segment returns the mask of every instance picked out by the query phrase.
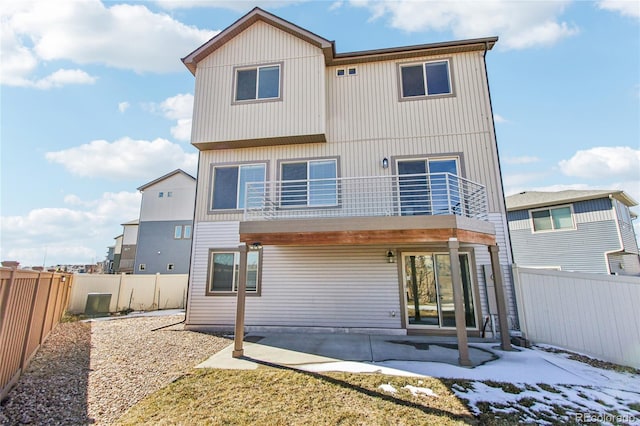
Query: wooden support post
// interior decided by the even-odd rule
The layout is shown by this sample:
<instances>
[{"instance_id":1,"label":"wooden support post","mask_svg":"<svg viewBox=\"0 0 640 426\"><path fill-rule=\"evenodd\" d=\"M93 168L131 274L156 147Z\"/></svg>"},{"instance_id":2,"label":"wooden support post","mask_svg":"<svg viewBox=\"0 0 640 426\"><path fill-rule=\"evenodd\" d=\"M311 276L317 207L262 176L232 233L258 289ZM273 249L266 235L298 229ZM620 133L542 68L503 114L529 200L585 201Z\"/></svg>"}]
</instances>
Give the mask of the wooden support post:
<instances>
[{"instance_id":1,"label":"wooden support post","mask_svg":"<svg viewBox=\"0 0 640 426\"><path fill-rule=\"evenodd\" d=\"M459 241L455 238L450 238L448 242L448 247L449 251L451 276L453 292L456 328L459 356L459 364L463 366L472 366L469 356L468 341L466 327L465 311L464 306L463 289L460 266L459 255Z\"/></svg>"},{"instance_id":2,"label":"wooden support post","mask_svg":"<svg viewBox=\"0 0 640 426\"><path fill-rule=\"evenodd\" d=\"M234 349L231 355L235 358L241 358L244 354L243 346L244 332L245 311L246 289L246 280L247 276L246 272L247 268L247 255L248 249L247 245L244 243L239 246L240 257L239 262L238 281L237 298L234 343Z\"/></svg>"},{"instance_id":3,"label":"wooden support post","mask_svg":"<svg viewBox=\"0 0 640 426\"><path fill-rule=\"evenodd\" d=\"M495 288L499 324L501 341L501 349L507 351L512 350L510 339L507 311L502 274L498 253L499 249L497 245L492 245L488 247L490 254L492 270Z\"/></svg>"}]
</instances>

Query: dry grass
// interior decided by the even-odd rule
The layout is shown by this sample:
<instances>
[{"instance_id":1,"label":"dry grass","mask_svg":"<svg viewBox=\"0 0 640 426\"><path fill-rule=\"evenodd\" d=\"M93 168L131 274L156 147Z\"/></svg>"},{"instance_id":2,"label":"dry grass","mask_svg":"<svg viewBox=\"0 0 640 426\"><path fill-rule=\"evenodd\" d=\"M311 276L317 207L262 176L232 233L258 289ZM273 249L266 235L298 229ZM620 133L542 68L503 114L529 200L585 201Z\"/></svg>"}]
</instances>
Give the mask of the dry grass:
<instances>
[{"instance_id":1,"label":"dry grass","mask_svg":"<svg viewBox=\"0 0 640 426\"><path fill-rule=\"evenodd\" d=\"M140 402L119 419L119 424L126 425L149 424L192 424L273 425L277 424L298 425L360 425L364 424L413 425L453 425L478 423L463 404L439 379L429 378L401 377L371 374L330 373L322 374L310 373L288 369L260 368L256 370L204 370L185 376ZM439 396L412 395L409 390L403 388L407 385L430 389ZM397 389L397 393L388 393L378 387L383 384L389 384Z\"/></svg>"}]
</instances>

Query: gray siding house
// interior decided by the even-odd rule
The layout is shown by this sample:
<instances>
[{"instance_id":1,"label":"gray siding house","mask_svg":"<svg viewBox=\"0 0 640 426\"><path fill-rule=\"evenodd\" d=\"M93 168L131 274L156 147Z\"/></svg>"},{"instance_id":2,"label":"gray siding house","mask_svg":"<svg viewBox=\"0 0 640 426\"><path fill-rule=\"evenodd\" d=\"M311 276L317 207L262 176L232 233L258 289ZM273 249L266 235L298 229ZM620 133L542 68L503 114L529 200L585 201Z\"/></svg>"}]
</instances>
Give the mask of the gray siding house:
<instances>
[{"instance_id":1,"label":"gray siding house","mask_svg":"<svg viewBox=\"0 0 640 426\"><path fill-rule=\"evenodd\" d=\"M547 268L579 272L629 275L640 275L640 261L637 242L632 220L636 216L629 209L638 203L622 191L592 190L568 190L556 192L537 192L533 191L512 195L506 198L508 217L514 260L521 267Z\"/></svg>"},{"instance_id":2,"label":"gray siding house","mask_svg":"<svg viewBox=\"0 0 640 426\"><path fill-rule=\"evenodd\" d=\"M193 217L196 183L194 177L181 170L177 169L138 188L142 195L140 214L138 229L134 274L185 274L189 272L189 263L191 250Z\"/></svg>"},{"instance_id":3,"label":"gray siding house","mask_svg":"<svg viewBox=\"0 0 640 426\"><path fill-rule=\"evenodd\" d=\"M186 328L232 328L246 288L246 308L243 322L247 329L314 330L456 335L460 343L469 336L491 335L490 318L508 340L508 328L517 325L511 274L511 253L485 61L485 57L497 41L496 37L337 54L334 43L256 7L182 60L195 79L192 143L199 151L194 233L186 321ZM489 300L497 300L498 312L491 309Z\"/></svg>"},{"instance_id":4,"label":"gray siding house","mask_svg":"<svg viewBox=\"0 0 640 426\"><path fill-rule=\"evenodd\" d=\"M133 273L137 246L137 240L139 222L137 218L133 220L122 224L123 230L121 248L121 254L117 270L118 273L124 273L128 274Z\"/></svg>"}]
</instances>

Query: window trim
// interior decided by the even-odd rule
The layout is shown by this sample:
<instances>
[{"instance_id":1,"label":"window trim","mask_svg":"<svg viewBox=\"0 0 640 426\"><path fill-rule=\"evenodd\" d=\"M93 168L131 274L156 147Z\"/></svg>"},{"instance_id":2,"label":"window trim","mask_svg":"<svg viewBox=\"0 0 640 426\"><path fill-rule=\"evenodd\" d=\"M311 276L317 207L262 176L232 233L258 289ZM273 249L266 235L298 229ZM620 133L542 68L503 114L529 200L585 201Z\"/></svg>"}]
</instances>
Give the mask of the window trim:
<instances>
[{"instance_id":1,"label":"window trim","mask_svg":"<svg viewBox=\"0 0 640 426\"><path fill-rule=\"evenodd\" d=\"M399 102L429 99L434 99L452 97L456 97L456 87L454 83L453 61L451 57L446 57L444 58L432 59L420 61L416 61L397 63L397 75L398 97ZM447 67L449 80L450 92L448 93L429 95L428 92L428 87L426 77L426 64L433 63L438 63L441 62L447 62ZM423 95L404 97L403 93L402 68L410 66L416 66L418 65L422 65L423 80L425 85L425 94Z\"/></svg>"},{"instance_id":2,"label":"window trim","mask_svg":"<svg viewBox=\"0 0 640 426\"><path fill-rule=\"evenodd\" d=\"M254 64L250 65L236 66L233 67L233 88L231 94L232 98L231 105L243 105L257 103L272 102L283 101L283 87L284 61L277 62ZM259 77L256 77L256 98L243 100L237 100L237 89L238 71L250 70L255 69L257 74L259 75L259 68L278 66L279 70L279 78L278 97L266 98L258 98Z\"/></svg>"},{"instance_id":3,"label":"window trim","mask_svg":"<svg viewBox=\"0 0 640 426\"><path fill-rule=\"evenodd\" d=\"M191 239L192 237L193 230L192 225L188 224L184 225L183 224L182 239ZM186 233L187 233L186 230L189 229L189 235L187 238Z\"/></svg>"},{"instance_id":4,"label":"window trim","mask_svg":"<svg viewBox=\"0 0 640 426\"><path fill-rule=\"evenodd\" d=\"M237 297L237 290L225 291L213 291L210 287L212 277L213 255L217 253L236 253L240 253L239 247L233 247L231 248L211 248L208 250L206 283L205 288L205 296L212 296L216 297L221 296L230 296ZM256 291L246 291L246 296L251 297L260 297L262 288L262 275L263 253L263 248L256 250L251 250L247 247L247 255L252 252L258 252L258 261L257 274Z\"/></svg>"},{"instance_id":5,"label":"window trim","mask_svg":"<svg viewBox=\"0 0 640 426\"><path fill-rule=\"evenodd\" d=\"M282 166L286 164L302 163L307 162L307 177L309 170L309 162L334 161L336 166L336 181L338 181L341 177L340 156L334 156L332 157L320 157L304 158L284 159L278 160L278 180L280 187L284 181L282 178ZM323 209L340 208L342 204L341 199L341 190L339 184L336 182L336 204L328 205L308 205L309 197L309 192L307 192L307 205L300 205L282 206L282 190L281 186L278 190L280 192L277 206L280 209Z\"/></svg>"},{"instance_id":6,"label":"window trim","mask_svg":"<svg viewBox=\"0 0 640 426\"><path fill-rule=\"evenodd\" d=\"M268 181L269 171L269 160L265 160L263 161L247 161L223 163L211 163L209 173L209 185L207 199L207 214L234 213L240 213L244 212L244 208L238 208L237 199L239 192L236 193L236 208L228 209L214 209L212 204L215 186L215 168L220 167L236 167L254 165L264 165L265 169L265 182ZM238 173L238 179L240 179L240 173ZM269 188L265 188L266 192Z\"/></svg>"},{"instance_id":7,"label":"window trim","mask_svg":"<svg viewBox=\"0 0 640 426\"><path fill-rule=\"evenodd\" d=\"M531 232L533 234L541 234L553 232L560 232L573 231L577 229L573 204L565 204L563 205L556 205L548 207L537 208L528 210ZM561 228L557 229L553 228L553 217L550 211L557 209L566 208L567 206L570 210L570 212L572 223L572 228ZM533 213L539 211L545 211L546 209L549 213L551 220L552 229L544 230L536 230L534 224Z\"/></svg>"}]
</instances>

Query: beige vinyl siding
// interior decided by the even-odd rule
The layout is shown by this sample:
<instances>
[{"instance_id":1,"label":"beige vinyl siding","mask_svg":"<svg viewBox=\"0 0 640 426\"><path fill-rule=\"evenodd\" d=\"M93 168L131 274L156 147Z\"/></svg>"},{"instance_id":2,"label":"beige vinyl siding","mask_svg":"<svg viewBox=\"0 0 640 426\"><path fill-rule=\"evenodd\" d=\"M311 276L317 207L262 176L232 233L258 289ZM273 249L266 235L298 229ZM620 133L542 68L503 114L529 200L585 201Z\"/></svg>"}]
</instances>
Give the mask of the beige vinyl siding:
<instances>
[{"instance_id":1,"label":"beige vinyl siding","mask_svg":"<svg viewBox=\"0 0 640 426\"><path fill-rule=\"evenodd\" d=\"M197 221L220 220L242 220L242 215L238 213L207 214L207 208L211 187L210 165L239 162L269 162L267 180L278 180L277 164L279 159L287 159L339 157L339 175L344 177L392 175L392 166L384 170L381 165L382 158L390 158L398 156L432 156L457 154L462 153L462 166L464 177L487 186L490 212L503 212L503 205L499 195L501 190L497 174L491 160L491 143L488 137L476 135L441 136L440 137L401 139L394 138L365 141L352 141L297 145L287 145L229 150L216 150L204 151L200 153L198 200L196 216Z\"/></svg>"},{"instance_id":2,"label":"beige vinyl siding","mask_svg":"<svg viewBox=\"0 0 640 426\"><path fill-rule=\"evenodd\" d=\"M186 323L203 324L209 322L213 307L211 303L213 298L205 296L209 248L233 248L239 246L239 222L227 222L196 223L194 227L191 263L189 278L189 292ZM219 309L222 315L233 315L235 311L235 298L229 297L223 297L219 299L226 299L226 303L218 303L215 307L216 313Z\"/></svg>"},{"instance_id":3,"label":"beige vinyl siding","mask_svg":"<svg viewBox=\"0 0 640 426\"><path fill-rule=\"evenodd\" d=\"M193 120L192 143L210 142L320 134L325 134L325 73L324 57L321 50L283 31L259 21L199 63L197 68ZM281 101L251 102L232 105L234 97L234 67L281 63Z\"/></svg>"},{"instance_id":4,"label":"beige vinyl siding","mask_svg":"<svg viewBox=\"0 0 640 426\"><path fill-rule=\"evenodd\" d=\"M490 212L503 212L502 191L485 77L482 53L474 52L451 56L426 57L421 60L450 58L455 96L451 97L405 101L398 101L398 89L397 60L357 65L357 76L335 77L335 67L326 68L328 109L327 116L327 143L322 143L208 151L201 152L197 220L242 220L239 214L207 215L207 204L210 181L210 164L246 161L270 161L267 180L277 180L277 160L292 158L340 157L340 175L344 177L390 175L393 168L381 169L381 160L386 157L437 155L463 153L462 170L467 179L487 186ZM317 107L323 100L315 98L307 98L306 112ZM250 127L261 129L261 124Z\"/></svg>"},{"instance_id":5,"label":"beige vinyl siding","mask_svg":"<svg viewBox=\"0 0 640 426\"><path fill-rule=\"evenodd\" d=\"M399 139L420 136L434 136L479 133L489 133L492 125L490 111L486 101L486 89L483 79L484 68L482 52L471 52L465 54L423 57L408 61L386 61L358 65L358 72L356 76L336 77L335 69L344 67L327 67L327 89L329 110L328 117L328 130L331 140L337 141L362 140L395 137ZM449 59L454 96L448 96L414 100L408 99L399 100L399 65L407 63L417 63Z\"/></svg>"},{"instance_id":6,"label":"beige vinyl siding","mask_svg":"<svg viewBox=\"0 0 640 426\"><path fill-rule=\"evenodd\" d=\"M401 320L397 270L397 264L388 264L386 257L387 247L277 247L269 246L263 248L263 259L261 297L246 297L246 326L286 326L368 328L401 328ZM237 245L237 223L219 222L215 223L202 223L198 225L198 239L194 244L187 325L193 326L202 325L233 326L235 319L235 297L205 296L208 247L233 247ZM231 233L234 226L236 230L235 238Z\"/></svg>"}]
</instances>

